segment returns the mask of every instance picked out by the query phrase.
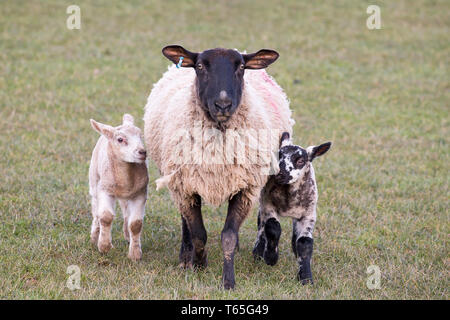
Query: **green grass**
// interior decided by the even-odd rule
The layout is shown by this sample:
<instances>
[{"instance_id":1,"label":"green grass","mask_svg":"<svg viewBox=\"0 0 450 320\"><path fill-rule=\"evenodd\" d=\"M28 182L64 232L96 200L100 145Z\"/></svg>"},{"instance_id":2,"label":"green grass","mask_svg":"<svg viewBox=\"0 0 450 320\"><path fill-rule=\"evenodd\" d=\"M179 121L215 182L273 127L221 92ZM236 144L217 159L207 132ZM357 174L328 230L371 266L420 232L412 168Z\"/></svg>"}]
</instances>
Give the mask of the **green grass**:
<instances>
[{"instance_id":1,"label":"green grass","mask_svg":"<svg viewBox=\"0 0 450 320\"><path fill-rule=\"evenodd\" d=\"M449 115L450 5L448 1L328 1L324 2L298 1L269 2L243 1L114 1L1 1L0 10L0 298L17 299L359 299L449 299L449 168ZM177 43L198 51L219 46L254 51L264 47L279 50L280 58L269 70L288 94L296 121L294 141L305 146L330 140L334 141L333 150L315 163L320 195L313 261L315 285L303 287L295 279L296 263L290 248L290 220L283 220L279 262L274 268L253 260L251 253L256 234L256 211L247 219L240 231L240 250L236 258L236 291L223 291L220 286L222 264L219 238L227 207L203 209L208 234L209 267L201 272L183 271L177 268L181 231L179 215L167 191L155 191L153 183L150 188L143 234L143 260L135 264L126 258L127 246L121 234L121 218L116 219L113 230L114 250L103 256L89 244L90 208L88 193L88 169L91 153L98 136L90 127L89 118L118 125L124 112L133 114L142 128L143 107L153 85L170 64L159 52L164 45ZM82 30L66 29L66 7L74 2L81 7ZM381 6L382 30L366 29L366 8L370 3ZM71 291L65 287L68 265L79 265L82 276L80 290ZM380 290L368 290L366 268L371 265L379 266L382 274ZM149 170L152 184L159 174L153 163Z\"/></svg>"}]
</instances>

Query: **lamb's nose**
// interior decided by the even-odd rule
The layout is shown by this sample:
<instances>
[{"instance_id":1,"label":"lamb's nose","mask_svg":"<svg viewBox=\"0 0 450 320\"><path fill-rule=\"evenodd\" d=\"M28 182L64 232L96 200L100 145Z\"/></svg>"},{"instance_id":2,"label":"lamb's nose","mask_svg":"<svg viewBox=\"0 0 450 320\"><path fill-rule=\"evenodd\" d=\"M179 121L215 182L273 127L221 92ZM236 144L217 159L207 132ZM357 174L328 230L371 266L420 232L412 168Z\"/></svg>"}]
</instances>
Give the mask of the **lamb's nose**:
<instances>
[{"instance_id":1,"label":"lamb's nose","mask_svg":"<svg viewBox=\"0 0 450 320\"><path fill-rule=\"evenodd\" d=\"M140 149L138 152L140 155L146 157L146 151L144 149Z\"/></svg>"}]
</instances>

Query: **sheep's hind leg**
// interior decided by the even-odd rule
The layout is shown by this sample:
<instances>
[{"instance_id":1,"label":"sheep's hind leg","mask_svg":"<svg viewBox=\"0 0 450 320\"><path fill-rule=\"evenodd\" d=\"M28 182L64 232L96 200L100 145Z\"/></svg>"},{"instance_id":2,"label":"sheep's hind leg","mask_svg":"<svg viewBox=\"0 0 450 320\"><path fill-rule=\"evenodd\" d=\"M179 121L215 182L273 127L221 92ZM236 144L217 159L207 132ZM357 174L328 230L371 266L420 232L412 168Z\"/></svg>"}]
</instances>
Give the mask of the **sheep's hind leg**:
<instances>
[{"instance_id":1,"label":"sheep's hind leg","mask_svg":"<svg viewBox=\"0 0 450 320\"><path fill-rule=\"evenodd\" d=\"M192 267L193 259L193 246L192 239L186 220L185 220L182 215L182 240L179 257L179 262L180 267L186 269L186 268L190 268Z\"/></svg>"},{"instance_id":2,"label":"sheep's hind leg","mask_svg":"<svg viewBox=\"0 0 450 320\"><path fill-rule=\"evenodd\" d=\"M293 231L292 244L294 253L297 257L299 268L297 278L303 285L308 284L313 284L313 281L310 263L313 251L313 243L312 232L314 227L315 221L315 216L311 217L303 217L300 219L293 219Z\"/></svg>"},{"instance_id":3,"label":"sheep's hind leg","mask_svg":"<svg viewBox=\"0 0 450 320\"><path fill-rule=\"evenodd\" d=\"M203 223L201 211L201 196L195 195L194 203L183 215L183 234L182 245L180 255L180 262L182 267L187 268L193 266L196 268L203 268L207 267L207 249L206 251L207 234Z\"/></svg>"},{"instance_id":4,"label":"sheep's hind leg","mask_svg":"<svg viewBox=\"0 0 450 320\"><path fill-rule=\"evenodd\" d=\"M250 212L251 207L251 203L250 199L246 198L241 191L234 196L229 202L227 217L221 234L221 238L224 260L222 279L223 285L225 289L233 289L235 286L234 261L235 250L238 243L238 232L241 225Z\"/></svg>"}]
</instances>

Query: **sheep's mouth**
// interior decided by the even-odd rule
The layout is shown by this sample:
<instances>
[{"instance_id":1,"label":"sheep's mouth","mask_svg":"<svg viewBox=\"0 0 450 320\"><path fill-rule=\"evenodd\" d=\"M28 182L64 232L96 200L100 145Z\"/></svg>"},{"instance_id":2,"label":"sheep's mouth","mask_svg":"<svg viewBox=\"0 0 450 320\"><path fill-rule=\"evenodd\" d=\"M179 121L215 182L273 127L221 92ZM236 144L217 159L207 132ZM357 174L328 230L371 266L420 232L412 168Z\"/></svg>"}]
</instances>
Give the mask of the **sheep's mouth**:
<instances>
[{"instance_id":1,"label":"sheep's mouth","mask_svg":"<svg viewBox=\"0 0 450 320\"><path fill-rule=\"evenodd\" d=\"M217 122L221 123L226 122L229 120L230 116L221 115L217 115L216 118Z\"/></svg>"}]
</instances>

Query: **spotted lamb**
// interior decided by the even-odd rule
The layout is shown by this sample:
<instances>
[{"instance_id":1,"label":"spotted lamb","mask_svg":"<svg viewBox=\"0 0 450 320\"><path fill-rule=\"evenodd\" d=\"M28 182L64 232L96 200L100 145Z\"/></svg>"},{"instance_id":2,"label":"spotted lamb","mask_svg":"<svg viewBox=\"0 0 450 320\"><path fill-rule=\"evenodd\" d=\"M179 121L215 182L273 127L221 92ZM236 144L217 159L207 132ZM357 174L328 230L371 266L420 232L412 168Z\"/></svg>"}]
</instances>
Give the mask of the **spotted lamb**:
<instances>
[{"instance_id":1,"label":"spotted lamb","mask_svg":"<svg viewBox=\"0 0 450 320\"><path fill-rule=\"evenodd\" d=\"M275 265L278 259L278 243L281 233L281 228L278 217L291 217L293 221L292 248L299 265L298 278L302 284L313 283L310 262L313 250L313 238L312 234L316 220L316 208L318 195L314 169L311 161L327 152L331 145L331 141L317 146L310 146L306 150L299 146L293 145L290 139L289 133L285 132L282 136L279 154L279 164L280 170L278 174L271 177L261 192L258 219L258 231L257 238L253 252L255 258L261 257L269 265Z\"/></svg>"}]
</instances>

